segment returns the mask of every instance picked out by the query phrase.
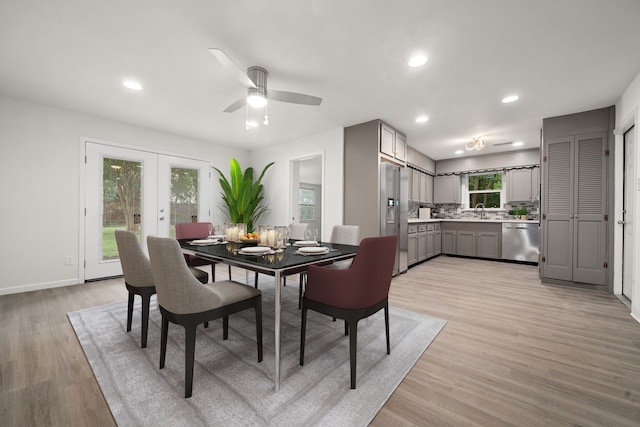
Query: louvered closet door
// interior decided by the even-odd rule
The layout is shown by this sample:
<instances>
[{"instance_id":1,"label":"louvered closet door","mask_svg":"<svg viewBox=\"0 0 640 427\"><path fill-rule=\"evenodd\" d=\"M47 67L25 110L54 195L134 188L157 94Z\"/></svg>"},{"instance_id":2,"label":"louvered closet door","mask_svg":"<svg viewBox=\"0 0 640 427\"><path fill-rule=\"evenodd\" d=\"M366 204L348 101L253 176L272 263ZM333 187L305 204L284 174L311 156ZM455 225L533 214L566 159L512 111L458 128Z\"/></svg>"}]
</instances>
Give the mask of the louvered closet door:
<instances>
[{"instance_id":1,"label":"louvered closet door","mask_svg":"<svg viewBox=\"0 0 640 427\"><path fill-rule=\"evenodd\" d=\"M573 258L572 254L573 238L572 216L573 204L574 136L569 137L548 139L545 149L546 162L545 171L545 182L546 218L544 226L544 276L548 278L569 281L573 280Z\"/></svg>"},{"instance_id":2,"label":"louvered closet door","mask_svg":"<svg viewBox=\"0 0 640 427\"><path fill-rule=\"evenodd\" d=\"M604 151L604 133L579 134L575 136L576 165L574 177L574 227L573 262L574 266L573 281L578 282L601 285L605 285L605 271L604 267L606 242L605 241L605 226L604 215L606 211L606 170Z\"/></svg>"}]
</instances>

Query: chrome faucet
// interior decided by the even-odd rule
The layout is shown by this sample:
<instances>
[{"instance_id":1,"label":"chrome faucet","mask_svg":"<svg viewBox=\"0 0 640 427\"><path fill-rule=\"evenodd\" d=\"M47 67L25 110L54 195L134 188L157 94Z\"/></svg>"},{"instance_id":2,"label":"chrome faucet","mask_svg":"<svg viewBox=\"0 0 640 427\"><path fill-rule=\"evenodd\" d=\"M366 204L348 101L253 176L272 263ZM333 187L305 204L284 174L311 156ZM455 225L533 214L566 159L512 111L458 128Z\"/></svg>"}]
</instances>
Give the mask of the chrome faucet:
<instances>
[{"instance_id":1,"label":"chrome faucet","mask_svg":"<svg viewBox=\"0 0 640 427\"><path fill-rule=\"evenodd\" d=\"M477 210L480 205L482 209L481 212L481 218L483 221L485 213L485 208L483 203L477 203L474 209L474 213L477 213Z\"/></svg>"}]
</instances>

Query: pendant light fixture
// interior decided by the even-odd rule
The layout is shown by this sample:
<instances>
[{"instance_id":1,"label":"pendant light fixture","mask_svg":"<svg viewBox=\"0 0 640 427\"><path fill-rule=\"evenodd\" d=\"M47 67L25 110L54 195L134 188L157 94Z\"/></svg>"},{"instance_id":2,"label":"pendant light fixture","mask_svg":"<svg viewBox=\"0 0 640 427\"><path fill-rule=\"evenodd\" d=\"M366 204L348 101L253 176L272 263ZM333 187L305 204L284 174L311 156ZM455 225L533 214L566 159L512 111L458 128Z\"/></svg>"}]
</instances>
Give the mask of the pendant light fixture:
<instances>
[{"instance_id":1,"label":"pendant light fixture","mask_svg":"<svg viewBox=\"0 0 640 427\"><path fill-rule=\"evenodd\" d=\"M468 150L474 150L472 149L482 150L485 146L485 141L480 137L474 137L471 141L467 142L466 147L464 147Z\"/></svg>"}]
</instances>

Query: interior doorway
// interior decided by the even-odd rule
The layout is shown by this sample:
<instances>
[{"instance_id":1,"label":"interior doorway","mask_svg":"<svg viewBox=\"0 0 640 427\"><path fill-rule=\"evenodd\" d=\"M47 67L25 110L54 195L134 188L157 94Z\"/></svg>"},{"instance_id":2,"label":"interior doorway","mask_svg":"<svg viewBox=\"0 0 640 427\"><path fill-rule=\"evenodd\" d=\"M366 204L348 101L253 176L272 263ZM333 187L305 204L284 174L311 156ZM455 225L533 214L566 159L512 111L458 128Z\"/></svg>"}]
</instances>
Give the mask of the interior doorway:
<instances>
[{"instance_id":1,"label":"interior doorway","mask_svg":"<svg viewBox=\"0 0 640 427\"><path fill-rule=\"evenodd\" d=\"M632 285L636 260L634 255L633 238L635 197L634 185L635 157L635 126L633 126L624 133L624 150L623 161L624 167L623 190L623 217L621 221L623 229L623 236L622 295L632 301Z\"/></svg>"},{"instance_id":2,"label":"interior doorway","mask_svg":"<svg viewBox=\"0 0 640 427\"><path fill-rule=\"evenodd\" d=\"M290 188L291 192L290 196L291 204L290 208L291 212L291 222L302 223L308 223L307 228L311 230L317 230L320 239L322 235L323 225L323 158L322 154L319 154L311 156L292 160L290 164L291 166L291 183Z\"/></svg>"}]
</instances>

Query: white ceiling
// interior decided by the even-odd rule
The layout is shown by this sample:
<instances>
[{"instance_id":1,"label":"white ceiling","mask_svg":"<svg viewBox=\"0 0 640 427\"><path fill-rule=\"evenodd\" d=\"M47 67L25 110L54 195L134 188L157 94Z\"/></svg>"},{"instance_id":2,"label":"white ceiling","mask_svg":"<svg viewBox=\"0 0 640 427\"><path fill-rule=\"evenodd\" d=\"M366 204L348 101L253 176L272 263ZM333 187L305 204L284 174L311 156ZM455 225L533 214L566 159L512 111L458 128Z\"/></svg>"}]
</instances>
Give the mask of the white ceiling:
<instances>
[{"instance_id":1,"label":"white ceiling","mask_svg":"<svg viewBox=\"0 0 640 427\"><path fill-rule=\"evenodd\" d=\"M335 128L380 118L408 135L409 144L436 160L450 158L473 136L484 136L488 145L483 154L513 149L492 144L522 140L527 148L538 147L541 119L613 105L640 70L640 0L288 0L180 0L51 0L0 0L0 94L224 145L254 149ZM223 109L247 92L207 51L211 46L224 50L242 69L256 64L269 70L269 88L304 93L324 98L321 107L302 106L273 102L269 103L269 126L248 132L244 128L245 110L224 114ZM409 69L405 64L414 52L425 52L430 61L420 69ZM125 78L137 79L145 89L134 93L121 85ZM502 97L515 93L521 97L515 104L501 104ZM422 125L413 121L418 114L427 114L431 120Z\"/></svg>"}]
</instances>

